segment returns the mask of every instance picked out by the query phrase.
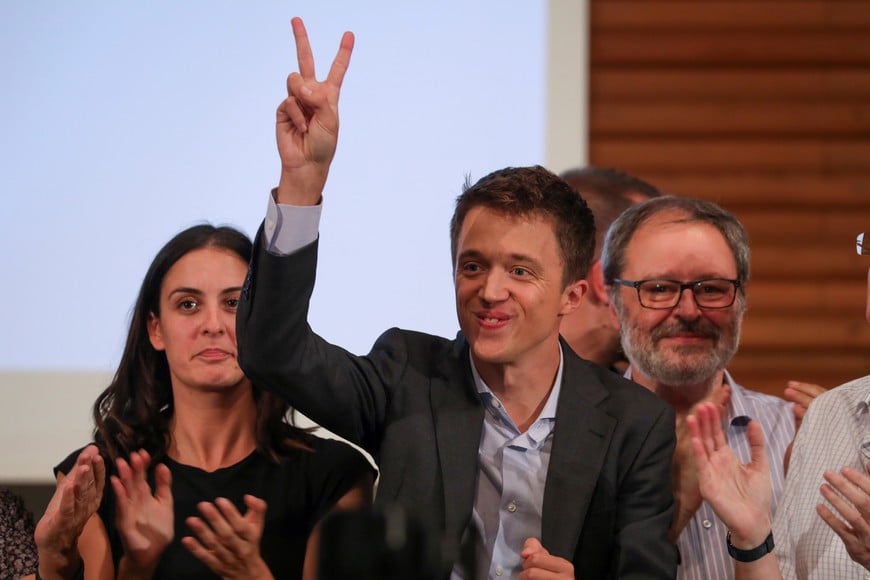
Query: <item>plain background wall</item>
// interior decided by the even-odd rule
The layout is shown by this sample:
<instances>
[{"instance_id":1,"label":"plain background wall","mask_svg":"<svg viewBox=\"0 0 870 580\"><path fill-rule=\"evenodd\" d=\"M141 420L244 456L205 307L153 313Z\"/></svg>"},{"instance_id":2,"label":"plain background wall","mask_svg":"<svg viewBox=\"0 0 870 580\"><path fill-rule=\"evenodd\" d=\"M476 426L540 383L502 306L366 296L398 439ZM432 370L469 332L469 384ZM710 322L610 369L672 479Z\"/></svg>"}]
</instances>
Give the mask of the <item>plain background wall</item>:
<instances>
[{"instance_id":1,"label":"plain background wall","mask_svg":"<svg viewBox=\"0 0 870 580\"><path fill-rule=\"evenodd\" d=\"M276 1L240 6L227 2L205 2L104 5L96 2L0 4L0 124L2 212L0 216L0 265L7 294L0 336L0 483L51 482L51 466L90 438L92 402L107 383L120 355L129 312L147 265L161 245L179 230L202 221L233 224L253 235L264 213L267 193L278 177L278 160L274 145L274 108L283 97L285 76L297 67L289 21L296 14L306 19L321 79L325 75L344 29L354 30L358 38L342 95L342 134L325 196L318 281L311 312L312 325L325 337L356 352L365 352L379 333L392 324L452 336L456 331L447 228L454 201L467 174L474 180L501 166L542 163L557 171L582 162L585 154L584 84L585 44L581 41L586 3L537 3L490 0L472 3L451 0L430 7L381 1L320 3L301 10Z\"/></svg>"}]
</instances>

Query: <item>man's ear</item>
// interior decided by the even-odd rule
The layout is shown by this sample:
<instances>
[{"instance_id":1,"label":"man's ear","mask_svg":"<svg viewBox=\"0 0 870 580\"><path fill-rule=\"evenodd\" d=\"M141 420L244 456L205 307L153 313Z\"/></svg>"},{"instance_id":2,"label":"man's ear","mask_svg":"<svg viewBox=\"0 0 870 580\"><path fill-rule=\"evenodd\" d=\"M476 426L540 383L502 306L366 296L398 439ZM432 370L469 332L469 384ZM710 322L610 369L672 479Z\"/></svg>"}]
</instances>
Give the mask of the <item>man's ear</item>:
<instances>
[{"instance_id":1,"label":"man's ear","mask_svg":"<svg viewBox=\"0 0 870 580\"><path fill-rule=\"evenodd\" d=\"M609 298L607 286L604 281L602 265L600 259L596 259L591 266L587 278L589 285L590 299L603 306L609 305Z\"/></svg>"},{"instance_id":2,"label":"man's ear","mask_svg":"<svg viewBox=\"0 0 870 580\"><path fill-rule=\"evenodd\" d=\"M150 342L155 350L160 351L165 350L165 345L159 319L152 311L148 316L147 324L146 325Z\"/></svg>"},{"instance_id":3,"label":"man's ear","mask_svg":"<svg viewBox=\"0 0 870 580\"><path fill-rule=\"evenodd\" d=\"M563 294L563 305L561 313L563 315L569 314L577 310L584 299L588 299L589 287L588 281L582 278L571 283L565 290Z\"/></svg>"}]
</instances>

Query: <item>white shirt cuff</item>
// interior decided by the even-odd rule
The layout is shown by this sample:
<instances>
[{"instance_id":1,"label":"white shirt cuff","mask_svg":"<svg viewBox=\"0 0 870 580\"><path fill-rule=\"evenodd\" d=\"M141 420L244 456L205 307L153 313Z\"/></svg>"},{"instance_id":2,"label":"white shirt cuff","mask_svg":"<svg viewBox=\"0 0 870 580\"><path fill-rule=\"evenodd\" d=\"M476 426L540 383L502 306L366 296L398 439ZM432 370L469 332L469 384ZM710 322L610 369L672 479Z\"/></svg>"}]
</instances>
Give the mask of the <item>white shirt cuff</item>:
<instances>
[{"instance_id":1,"label":"white shirt cuff","mask_svg":"<svg viewBox=\"0 0 870 580\"><path fill-rule=\"evenodd\" d=\"M275 255L288 255L315 241L318 236L322 204L310 206L296 206L277 203L274 198L274 189L269 196L269 198L263 232L265 247L268 252Z\"/></svg>"}]
</instances>

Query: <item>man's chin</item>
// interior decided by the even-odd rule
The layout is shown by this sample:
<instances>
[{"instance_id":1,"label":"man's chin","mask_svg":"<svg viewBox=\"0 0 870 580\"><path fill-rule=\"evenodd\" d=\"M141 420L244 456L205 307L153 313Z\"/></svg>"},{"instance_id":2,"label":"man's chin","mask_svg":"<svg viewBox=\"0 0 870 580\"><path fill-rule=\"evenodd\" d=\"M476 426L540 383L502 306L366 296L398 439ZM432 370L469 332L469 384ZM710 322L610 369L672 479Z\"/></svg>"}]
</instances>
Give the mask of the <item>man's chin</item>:
<instances>
[{"instance_id":1,"label":"man's chin","mask_svg":"<svg viewBox=\"0 0 870 580\"><path fill-rule=\"evenodd\" d=\"M711 353L706 350L699 352L694 351L688 352L684 350L669 357L650 362L649 375L665 383L673 386L692 385L706 382L712 379L719 370L718 366L710 364Z\"/></svg>"},{"instance_id":2,"label":"man's chin","mask_svg":"<svg viewBox=\"0 0 870 580\"><path fill-rule=\"evenodd\" d=\"M475 362L483 364L505 364L507 361L503 353L500 351L489 349L481 349L477 350L472 350L472 356Z\"/></svg>"}]
</instances>

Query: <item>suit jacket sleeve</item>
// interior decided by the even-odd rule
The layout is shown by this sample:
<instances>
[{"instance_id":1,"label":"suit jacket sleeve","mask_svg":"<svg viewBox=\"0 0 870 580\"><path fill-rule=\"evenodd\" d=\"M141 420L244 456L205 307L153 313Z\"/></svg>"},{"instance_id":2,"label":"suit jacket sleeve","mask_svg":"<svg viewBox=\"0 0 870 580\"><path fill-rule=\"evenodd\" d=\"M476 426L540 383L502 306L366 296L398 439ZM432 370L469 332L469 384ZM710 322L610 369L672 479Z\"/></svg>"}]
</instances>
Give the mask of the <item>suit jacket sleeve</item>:
<instances>
[{"instance_id":1,"label":"suit jacket sleeve","mask_svg":"<svg viewBox=\"0 0 870 580\"><path fill-rule=\"evenodd\" d=\"M377 349L379 360L356 356L341 348L330 344L312 331L307 321L309 303L315 280L317 249L316 241L287 256L277 256L266 252L262 240L262 233L258 232L255 241L254 252L237 314L238 359L240 366L255 386L277 393L315 422L373 453L377 451L378 431L386 411L388 393L386 388L392 372L399 372L403 365L401 348Z\"/></svg>"},{"instance_id":2,"label":"suit jacket sleeve","mask_svg":"<svg viewBox=\"0 0 870 580\"><path fill-rule=\"evenodd\" d=\"M675 546L668 537L674 506L672 491L672 461L675 444L674 411L668 406L663 408L640 447L620 487L617 502L617 548L619 555L616 578L672 578L676 575L677 557Z\"/></svg>"}]
</instances>

